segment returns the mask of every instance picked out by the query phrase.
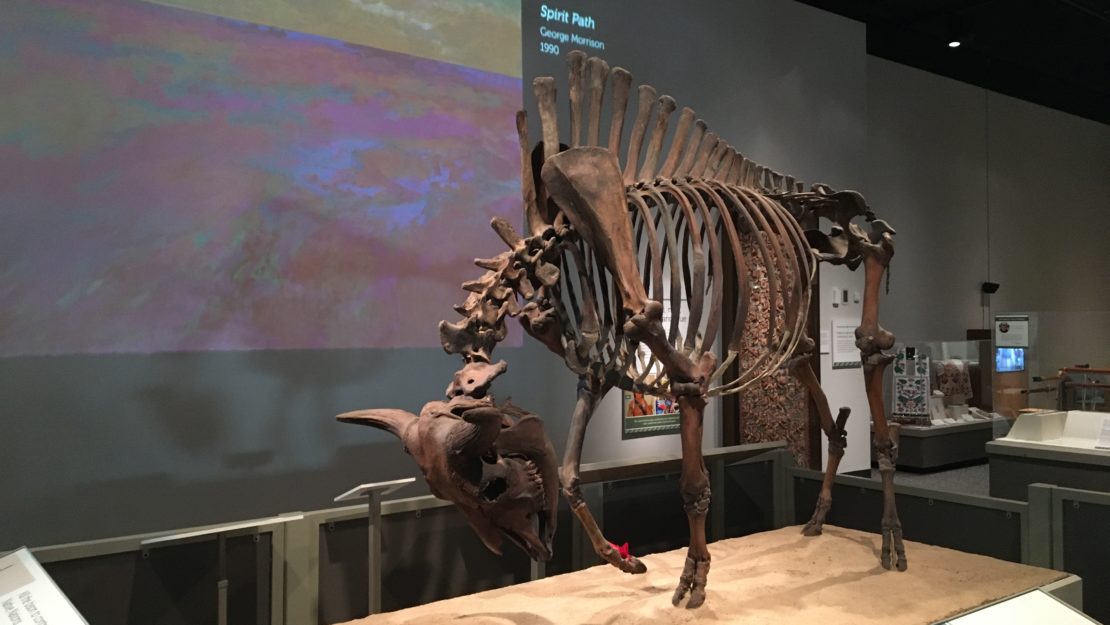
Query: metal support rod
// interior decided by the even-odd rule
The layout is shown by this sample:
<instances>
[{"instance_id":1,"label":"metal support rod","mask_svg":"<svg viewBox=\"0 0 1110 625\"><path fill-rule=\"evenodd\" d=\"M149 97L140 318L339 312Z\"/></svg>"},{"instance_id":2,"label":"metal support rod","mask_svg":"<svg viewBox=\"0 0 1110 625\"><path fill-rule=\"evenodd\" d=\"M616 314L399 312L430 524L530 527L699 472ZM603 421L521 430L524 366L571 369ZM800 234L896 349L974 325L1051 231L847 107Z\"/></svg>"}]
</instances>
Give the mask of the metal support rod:
<instances>
[{"instance_id":1,"label":"metal support rod","mask_svg":"<svg viewBox=\"0 0 1110 625\"><path fill-rule=\"evenodd\" d=\"M361 484L335 497L334 501L341 502L366 497L368 508L367 516L368 524L368 590L367 607L369 616L382 611L381 590L382 564L382 498L415 481L415 478L410 477L391 481Z\"/></svg>"},{"instance_id":2,"label":"metal support rod","mask_svg":"<svg viewBox=\"0 0 1110 625\"><path fill-rule=\"evenodd\" d=\"M382 563L382 525L381 508L382 496L380 491L375 490L368 493L368 609L370 615L380 613L382 609L381 585Z\"/></svg>"}]
</instances>

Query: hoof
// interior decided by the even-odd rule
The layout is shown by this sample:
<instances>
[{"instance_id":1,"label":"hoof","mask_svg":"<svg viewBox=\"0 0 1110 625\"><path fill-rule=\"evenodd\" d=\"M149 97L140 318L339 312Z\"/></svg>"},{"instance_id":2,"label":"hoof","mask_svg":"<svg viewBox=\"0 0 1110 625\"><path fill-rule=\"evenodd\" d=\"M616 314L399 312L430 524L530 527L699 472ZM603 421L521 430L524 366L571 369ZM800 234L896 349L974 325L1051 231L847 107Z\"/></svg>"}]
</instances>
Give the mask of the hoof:
<instances>
[{"instance_id":1,"label":"hoof","mask_svg":"<svg viewBox=\"0 0 1110 625\"><path fill-rule=\"evenodd\" d=\"M689 592L689 598L685 607L689 609L695 609L704 604L706 597L705 589L710 564L709 560L696 561L687 556L684 568L672 597L672 605L677 607Z\"/></svg>"},{"instance_id":2,"label":"hoof","mask_svg":"<svg viewBox=\"0 0 1110 625\"><path fill-rule=\"evenodd\" d=\"M706 594L704 588L696 588L691 591L689 599L685 607L687 609L695 609L703 605L706 598Z\"/></svg>"},{"instance_id":3,"label":"hoof","mask_svg":"<svg viewBox=\"0 0 1110 625\"><path fill-rule=\"evenodd\" d=\"M631 555L624 555L616 549L608 549L598 554L602 559L617 568L626 573L633 574L642 574L647 571L647 567L637 558Z\"/></svg>"},{"instance_id":4,"label":"hoof","mask_svg":"<svg viewBox=\"0 0 1110 625\"><path fill-rule=\"evenodd\" d=\"M810 537L818 536L822 534L822 524L815 524L811 522L806 524L801 531L802 535Z\"/></svg>"},{"instance_id":5,"label":"hoof","mask_svg":"<svg viewBox=\"0 0 1110 625\"><path fill-rule=\"evenodd\" d=\"M883 539L881 551L880 562L883 568L887 570L895 569L900 572L904 572L908 567L903 540L902 531L900 526L897 525L892 527L883 529L882 534Z\"/></svg>"},{"instance_id":6,"label":"hoof","mask_svg":"<svg viewBox=\"0 0 1110 625\"><path fill-rule=\"evenodd\" d=\"M630 574L641 574L646 573L647 568L637 557L632 556L622 560L618 567L623 571Z\"/></svg>"}]
</instances>

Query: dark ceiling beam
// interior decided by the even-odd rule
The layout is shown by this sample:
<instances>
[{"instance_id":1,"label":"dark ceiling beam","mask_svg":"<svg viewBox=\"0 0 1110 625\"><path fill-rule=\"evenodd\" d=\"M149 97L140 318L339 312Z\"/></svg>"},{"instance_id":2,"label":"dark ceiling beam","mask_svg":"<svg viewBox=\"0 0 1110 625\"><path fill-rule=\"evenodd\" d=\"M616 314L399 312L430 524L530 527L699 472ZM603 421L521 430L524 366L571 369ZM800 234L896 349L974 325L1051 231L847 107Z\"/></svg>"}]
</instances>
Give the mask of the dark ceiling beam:
<instances>
[{"instance_id":1,"label":"dark ceiling beam","mask_svg":"<svg viewBox=\"0 0 1110 625\"><path fill-rule=\"evenodd\" d=\"M904 18L896 20L895 25L909 27L915 24L948 18L954 15L966 13L983 5L997 2L998 0L955 0L940 6L914 14L907 12Z\"/></svg>"},{"instance_id":2,"label":"dark ceiling beam","mask_svg":"<svg viewBox=\"0 0 1110 625\"><path fill-rule=\"evenodd\" d=\"M1041 0L1035 3L1003 3L998 0L971 0L957 3L947 0L912 14L905 3L880 0L798 0L804 3L866 23L867 53L1007 95L1110 125L1110 84L1105 81L1106 54L1107 14L1086 0ZM971 37L955 50L947 47L942 25L946 18L955 22L962 18ZM1078 25L1077 19L1083 20L1087 26L1078 31L1065 25ZM979 29L991 36L974 37ZM1045 24L1062 25L1058 27L1036 27Z\"/></svg>"},{"instance_id":3,"label":"dark ceiling beam","mask_svg":"<svg viewBox=\"0 0 1110 625\"><path fill-rule=\"evenodd\" d=\"M1055 0L1059 3L1072 8L1090 17L1093 17L1101 21L1106 24L1110 24L1110 15L1106 12L1101 12L1075 0Z\"/></svg>"}]
</instances>

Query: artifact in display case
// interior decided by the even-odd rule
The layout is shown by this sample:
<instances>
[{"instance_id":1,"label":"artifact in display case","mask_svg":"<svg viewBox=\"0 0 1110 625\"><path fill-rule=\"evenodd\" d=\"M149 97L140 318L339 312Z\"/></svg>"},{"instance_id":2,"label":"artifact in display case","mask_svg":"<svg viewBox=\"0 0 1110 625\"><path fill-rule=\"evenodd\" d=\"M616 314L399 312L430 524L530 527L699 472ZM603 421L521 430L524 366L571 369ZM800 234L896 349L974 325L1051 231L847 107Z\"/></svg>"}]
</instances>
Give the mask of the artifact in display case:
<instances>
[{"instance_id":1,"label":"artifact in display case","mask_svg":"<svg viewBox=\"0 0 1110 625\"><path fill-rule=\"evenodd\" d=\"M952 341L924 343L920 349L931 357L932 394L930 400L930 417L932 425L939 425L992 419L1000 416L991 413L991 343L987 340L974 341Z\"/></svg>"},{"instance_id":2,"label":"artifact in display case","mask_svg":"<svg viewBox=\"0 0 1110 625\"><path fill-rule=\"evenodd\" d=\"M462 285L471 295L455 309L464 319L438 327L445 351L462 356L463 366L447 389L447 401L430 401L418 415L390 408L340 414L339 420L383 428L398 436L419 465L433 493L455 502L490 550L498 551L505 536L534 558L550 559L557 489L561 489L599 557L624 572L643 573L647 567L604 536L580 491L579 464L588 422L604 395L613 388L669 399L678 406L682 455L680 488L689 527L690 547L671 602L695 609L704 602L710 559L705 530L711 490L701 448L703 411L708 398L738 392L782 368L790 370L809 390L829 441L829 464L814 515L803 531L807 535L819 535L831 503L831 484L845 445L845 407L835 422L809 361L815 344L805 331L818 261L864 269L863 314L856 335L873 422L884 495L880 560L883 568L905 570L907 562L893 491L897 428L887 425L881 385L895 337L878 324L878 297L892 255L894 230L875 215L859 193L806 184L749 160L715 135L688 108L681 111L670 147L663 147L675 101L641 85L628 145L621 147L632 78L628 71L577 51L568 55L570 125L559 129L554 79L544 76L533 81L543 140L532 146L524 112L518 113L525 232L521 235L505 219L495 218L491 225L510 250L475 262L487 273ZM506 335L506 317L517 318L527 333L557 355L578 376L577 399L562 467L558 467L540 419L522 408L494 403L490 383L508 367L492 360L492 350ZM762 355L737 367L742 335L756 314L768 314ZM765 313L750 305L750 258L759 258L767 271L770 299ZM732 324L722 325L722 300L728 293L740 301ZM600 134L603 98L613 101L607 145ZM829 232L801 227L823 219L833 224ZM726 353L720 363L714 349L719 340ZM644 345L651 358L634 357ZM684 324L678 307L689 307ZM672 307L666 324L665 301Z\"/></svg>"},{"instance_id":3,"label":"artifact in display case","mask_svg":"<svg viewBox=\"0 0 1110 625\"><path fill-rule=\"evenodd\" d=\"M930 390L929 357L911 345L898 350L895 356L893 367L893 393L894 403L891 420L900 423L910 425L928 425L930 421L929 414Z\"/></svg>"},{"instance_id":4,"label":"artifact in display case","mask_svg":"<svg viewBox=\"0 0 1110 625\"><path fill-rule=\"evenodd\" d=\"M951 466L982 461L987 457L983 444L1009 431L1009 421L983 407L982 397L989 397L990 392L981 388L983 381L980 364L983 354L989 352L989 341L926 342L916 346L899 346L893 365L891 420L901 423L898 462L901 467L918 471L929 471Z\"/></svg>"},{"instance_id":5,"label":"artifact in display case","mask_svg":"<svg viewBox=\"0 0 1110 625\"><path fill-rule=\"evenodd\" d=\"M1110 368L1070 367L1059 370L1059 376L1057 401L1059 410L1082 410L1087 411L1110 412Z\"/></svg>"}]
</instances>

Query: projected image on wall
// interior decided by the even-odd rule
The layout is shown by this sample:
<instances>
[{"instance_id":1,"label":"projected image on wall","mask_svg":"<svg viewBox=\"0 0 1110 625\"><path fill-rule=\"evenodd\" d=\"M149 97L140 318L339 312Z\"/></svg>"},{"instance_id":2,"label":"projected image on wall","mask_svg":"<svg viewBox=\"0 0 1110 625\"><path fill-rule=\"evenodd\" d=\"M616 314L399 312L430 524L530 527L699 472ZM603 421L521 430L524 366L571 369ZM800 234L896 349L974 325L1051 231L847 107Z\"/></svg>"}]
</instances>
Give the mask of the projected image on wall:
<instances>
[{"instance_id":1,"label":"projected image on wall","mask_svg":"<svg viewBox=\"0 0 1110 625\"><path fill-rule=\"evenodd\" d=\"M85 353L324 348L439 347L436 326L464 296L457 285L474 276L474 249L499 249L488 220L519 213L519 157L512 115L520 108L519 7L515 2L436 0L418 3L390 2L255 3L178 0L176 8L134 0L12 0L0 24L0 199L0 356ZM315 29L312 33L201 12L215 8L257 10L260 15ZM468 10L482 19L461 19Z\"/></svg>"}]
</instances>

